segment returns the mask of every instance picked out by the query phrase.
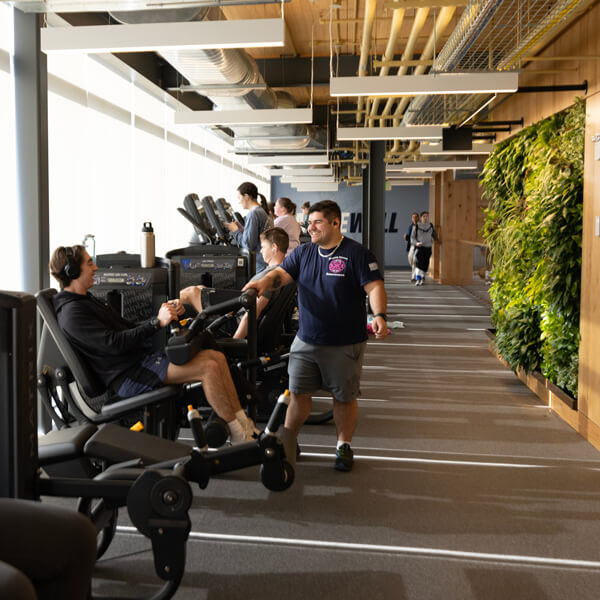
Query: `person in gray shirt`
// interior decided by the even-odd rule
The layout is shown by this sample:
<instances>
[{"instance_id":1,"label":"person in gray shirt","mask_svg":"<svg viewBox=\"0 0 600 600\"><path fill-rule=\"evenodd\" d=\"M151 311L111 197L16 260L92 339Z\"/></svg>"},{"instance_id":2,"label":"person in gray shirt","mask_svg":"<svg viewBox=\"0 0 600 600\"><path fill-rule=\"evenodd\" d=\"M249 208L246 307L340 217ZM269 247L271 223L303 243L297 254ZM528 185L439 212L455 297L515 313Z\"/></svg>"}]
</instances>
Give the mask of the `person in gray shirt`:
<instances>
[{"instance_id":1,"label":"person in gray shirt","mask_svg":"<svg viewBox=\"0 0 600 600\"><path fill-rule=\"evenodd\" d=\"M413 227L411 235L411 245L415 247L414 258L416 265L415 274L416 286L422 286L424 282L426 274L427 273L432 252L432 246L434 240L439 243L439 238L433 224L429 222L429 213L426 211L421 212L420 222Z\"/></svg>"}]
</instances>

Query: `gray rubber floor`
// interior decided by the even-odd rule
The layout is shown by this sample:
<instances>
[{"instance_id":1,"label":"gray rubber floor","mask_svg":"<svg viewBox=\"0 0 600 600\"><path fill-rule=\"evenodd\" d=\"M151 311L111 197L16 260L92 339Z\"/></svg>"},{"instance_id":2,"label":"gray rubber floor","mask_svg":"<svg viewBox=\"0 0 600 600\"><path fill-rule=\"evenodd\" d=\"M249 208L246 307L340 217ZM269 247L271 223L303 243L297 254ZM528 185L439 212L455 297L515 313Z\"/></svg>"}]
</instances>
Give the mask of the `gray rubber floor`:
<instances>
[{"instance_id":1,"label":"gray rubber floor","mask_svg":"<svg viewBox=\"0 0 600 600\"><path fill-rule=\"evenodd\" d=\"M196 488L185 576L176 599L391 599L538 600L571 598L597 600L600 596L600 454L555 415L489 353L484 330L489 327L489 309L465 290L430 283L418 289L410 284L407 272L387 272L388 320L405 323L383 341L369 341L363 376L359 426L353 443L356 461L352 474L332 470L336 428L331 424L304 427L300 437L302 451L293 488L281 493L268 492L259 482L257 467L212 480L205 491ZM147 596L156 589L149 543L122 516L116 539L96 570L94 593Z\"/></svg>"}]
</instances>

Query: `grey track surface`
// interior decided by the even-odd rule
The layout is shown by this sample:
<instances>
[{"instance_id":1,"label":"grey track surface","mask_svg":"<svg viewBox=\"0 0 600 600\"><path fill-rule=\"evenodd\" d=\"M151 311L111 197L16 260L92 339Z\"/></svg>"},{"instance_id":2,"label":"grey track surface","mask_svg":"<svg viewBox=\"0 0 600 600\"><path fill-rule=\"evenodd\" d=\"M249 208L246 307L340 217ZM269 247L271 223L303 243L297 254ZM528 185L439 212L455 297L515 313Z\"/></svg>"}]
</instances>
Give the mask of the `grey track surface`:
<instances>
[{"instance_id":1,"label":"grey track surface","mask_svg":"<svg viewBox=\"0 0 600 600\"><path fill-rule=\"evenodd\" d=\"M211 480L206 490L195 489L186 573L175 599L213 600L282 599L361 599L560 600L570 598L597 600L600 596L600 453L540 403L518 379L489 353L484 329L489 328L489 308L469 291L430 283L418 289L409 284L407 272L387 272L388 319L405 323L382 342L369 341L359 404L359 426L353 442L357 462L351 474L333 471L334 424L304 427L300 437L302 450L293 487L284 493L270 493L259 482L256 467ZM124 514L116 539L97 567L94 588L96 594L148 595L155 581L148 541L130 530Z\"/></svg>"}]
</instances>

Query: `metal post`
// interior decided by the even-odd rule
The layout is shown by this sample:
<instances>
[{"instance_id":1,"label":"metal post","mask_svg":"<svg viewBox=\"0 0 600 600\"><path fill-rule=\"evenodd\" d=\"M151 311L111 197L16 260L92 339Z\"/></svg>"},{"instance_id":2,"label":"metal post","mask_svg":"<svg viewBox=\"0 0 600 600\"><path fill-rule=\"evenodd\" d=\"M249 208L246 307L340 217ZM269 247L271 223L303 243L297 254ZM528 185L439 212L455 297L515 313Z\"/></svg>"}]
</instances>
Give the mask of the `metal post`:
<instances>
[{"instance_id":1,"label":"metal post","mask_svg":"<svg viewBox=\"0 0 600 600\"><path fill-rule=\"evenodd\" d=\"M363 181L362 186L362 218L361 223L362 243L365 247L369 247L369 219L370 215L369 202L369 167L364 167L362 174Z\"/></svg>"},{"instance_id":2,"label":"metal post","mask_svg":"<svg viewBox=\"0 0 600 600\"><path fill-rule=\"evenodd\" d=\"M385 141L376 141L370 142L369 173L369 206L370 210L369 227L369 248L376 256L380 268L383 273L385 261L385 145Z\"/></svg>"},{"instance_id":3,"label":"metal post","mask_svg":"<svg viewBox=\"0 0 600 600\"><path fill-rule=\"evenodd\" d=\"M32 294L49 285L49 276L47 267L49 260L48 158L47 74L46 56L40 51L40 15L14 9L14 42L16 141L17 178L20 210L21 244L20 248L24 271L22 281L24 290Z\"/></svg>"}]
</instances>

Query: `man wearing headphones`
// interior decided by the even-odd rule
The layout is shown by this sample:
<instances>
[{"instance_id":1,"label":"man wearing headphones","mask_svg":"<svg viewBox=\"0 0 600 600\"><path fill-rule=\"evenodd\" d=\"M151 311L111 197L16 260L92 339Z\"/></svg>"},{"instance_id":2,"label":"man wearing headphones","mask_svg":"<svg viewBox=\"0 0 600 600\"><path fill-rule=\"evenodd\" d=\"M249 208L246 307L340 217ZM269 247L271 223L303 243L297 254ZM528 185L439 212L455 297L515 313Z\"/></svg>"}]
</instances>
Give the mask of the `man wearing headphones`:
<instances>
[{"instance_id":1,"label":"man wearing headphones","mask_svg":"<svg viewBox=\"0 0 600 600\"><path fill-rule=\"evenodd\" d=\"M383 339L388 333L385 313L387 300L382 277L374 254L358 243L341 235L341 210L334 201L324 200L309 207L308 231L312 243L299 246L281 265L258 280L249 282L244 289L255 288L259 296L271 289L276 289L295 280L298 288L299 308L299 329L290 351L289 371L292 399L288 409L282 438L289 461L295 454L295 439L311 411L313 393L322 388L332 393L337 439L335 469L349 472L353 465L353 452L350 445L357 422L360 377L367 337L366 298L367 294L374 313L372 327L377 339Z\"/></svg>"},{"instance_id":2,"label":"man wearing headphones","mask_svg":"<svg viewBox=\"0 0 600 600\"><path fill-rule=\"evenodd\" d=\"M209 349L200 351L194 358L184 365L171 364L164 352L153 352L151 338L155 333L178 318L185 311L182 303L177 300L162 303L157 316L139 324L134 324L122 318L107 305L88 292L94 284L94 275L98 268L83 246L78 245L71 247L59 247L53 252L49 265L51 275L59 282L61 291L52 298L59 324L72 344L87 360L91 368L105 386L122 399L146 392L166 384L179 384L201 381L207 400L220 417L228 423L232 443L250 441L256 430L241 408L225 357L221 352Z\"/></svg>"}]
</instances>

